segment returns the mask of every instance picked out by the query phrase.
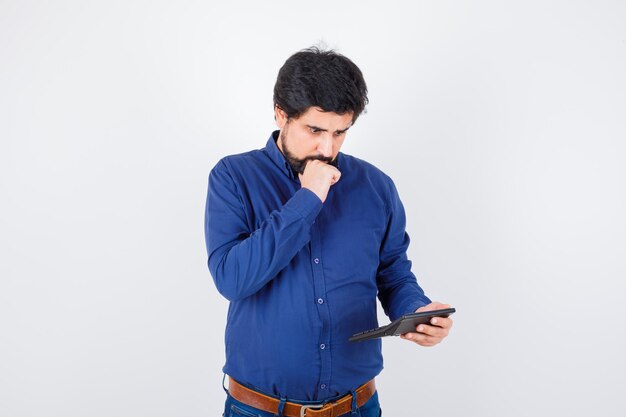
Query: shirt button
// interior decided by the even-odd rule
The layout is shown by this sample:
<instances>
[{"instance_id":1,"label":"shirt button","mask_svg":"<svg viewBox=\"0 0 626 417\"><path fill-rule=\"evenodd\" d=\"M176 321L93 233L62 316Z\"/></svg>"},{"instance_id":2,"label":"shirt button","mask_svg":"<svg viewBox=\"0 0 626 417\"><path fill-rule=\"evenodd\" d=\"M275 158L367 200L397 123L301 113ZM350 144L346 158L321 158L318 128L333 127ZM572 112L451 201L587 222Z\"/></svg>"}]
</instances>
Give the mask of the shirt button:
<instances>
[{"instance_id":1,"label":"shirt button","mask_svg":"<svg viewBox=\"0 0 626 417\"><path fill-rule=\"evenodd\" d=\"M314 261L315 264L319 264L320 260L317 258L315 258Z\"/></svg>"},{"instance_id":2,"label":"shirt button","mask_svg":"<svg viewBox=\"0 0 626 417\"><path fill-rule=\"evenodd\" d=\"M326 384L321 384L320 387L321 389L325 389L326 388Z\"/></svg>"},{"instance_id":3,"label":"shirt button","mask_svg":"<svg viewBox=\"0 0 626 417\"><path fill-rule=\"evenodd\" d=\"M320 344L320 349L323 349L321 350L325 349L326 345L325 347L325 344Z\"/></svg>"},{"instance_id":4,"label":"shirt button","mask_svg":"<svg viewBox=\"0 0 626 417\"><path fill-rule=\"evenodd\" d=\"M325 301L321 298L318 298L317 303L319 304L323 304L324 302Z\"/></svg>"}]
</instances>

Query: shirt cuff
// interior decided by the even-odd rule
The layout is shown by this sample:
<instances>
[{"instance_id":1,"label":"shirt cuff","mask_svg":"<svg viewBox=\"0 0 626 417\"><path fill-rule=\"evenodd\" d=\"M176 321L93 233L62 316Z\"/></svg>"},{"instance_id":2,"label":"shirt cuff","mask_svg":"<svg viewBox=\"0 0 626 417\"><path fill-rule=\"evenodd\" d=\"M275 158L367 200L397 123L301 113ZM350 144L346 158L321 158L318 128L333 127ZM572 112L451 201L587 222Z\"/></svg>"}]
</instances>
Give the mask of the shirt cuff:
<instances>
[{"instance_id":1,"label":"shirt cuff","mask_svg":"<svg viewBox=\"0 0 626 417\"><path fill-rule=\"evenodd\" d=\"M321 210L323 205L319 197L309 189L305 188L302 188L297 191L285 205L285 207L295 211L303 218L312 224L315 219Z\"/></svg>"},{"instance_id":2,"label":"shirt cuff","mask_svg":"<svg viewBox=\"0 0 626 417\"><path fill-rule=\"evenodd\" d=\"M408 314L416 312L417 309L426 305L430 304L432 302L428 299L427 298L428 301L424 300L421 300L413 302L408 308L404 314Z\"/></svg>"}]
</instances>

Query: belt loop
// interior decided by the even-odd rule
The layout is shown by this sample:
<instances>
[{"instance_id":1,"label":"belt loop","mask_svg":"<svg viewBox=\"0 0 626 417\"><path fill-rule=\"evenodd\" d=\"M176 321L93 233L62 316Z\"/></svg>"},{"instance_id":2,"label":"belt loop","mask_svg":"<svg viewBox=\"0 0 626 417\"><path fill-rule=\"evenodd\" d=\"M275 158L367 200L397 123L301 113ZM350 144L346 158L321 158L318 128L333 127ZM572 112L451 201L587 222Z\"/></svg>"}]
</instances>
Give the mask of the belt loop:
<instances>
[{"instance_id":1,"label":"belt loop","mask_svg":"<svg viewBox=\"0 0 626 417\"><path fill-rule=\"evenodd\" d=\"M230 392L226 389L225 385L225 381L226 375L224 372L223 374L222 387L224 391L228 394Z\"/></svg>"},{"instance_id":2,"label":"belt loop","mask_svg":"<svg viewBox=\"0 0 626 417\"><path fill-rule=\"evenodd\" d=\"M278 407L278 417L283 417L283 410L287 399L283 397L280 397L280 401Z\"/></svg>"},{"instance_id":3,"label":"belt loop","mask_svg":"<svg viewBox=\"0 0 626 417\"><path fill-rule=\"evenodd\" d=\"M355 390L353 390L351 391L352 399L351 414L354 415L358 415L358 417L362 417L360 415L360 411L357 404L357 395Z\"/></svg>"}]
</instances>

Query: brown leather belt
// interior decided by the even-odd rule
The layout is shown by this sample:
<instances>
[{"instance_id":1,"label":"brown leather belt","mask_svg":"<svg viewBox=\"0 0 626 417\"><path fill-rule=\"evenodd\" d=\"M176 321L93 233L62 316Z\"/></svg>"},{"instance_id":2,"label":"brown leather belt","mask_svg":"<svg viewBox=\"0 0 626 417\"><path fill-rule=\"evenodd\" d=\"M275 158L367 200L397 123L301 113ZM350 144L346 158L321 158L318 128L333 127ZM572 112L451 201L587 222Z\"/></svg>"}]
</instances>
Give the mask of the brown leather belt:
<instances>
[{"instance_id":1,"label":"brown leather belt","mask_svg":"<svg viewBox=\"0 0 626 417\"><path fill-rule=\"evenodd\" d=\"M291 402L285 402L283 411L283 415L287 417L338 417L351 411L352 407L352 395L348 394L340 398L333 402L323 405L303 405ZM279 399L268 396L252 390L238 383L229 376L229 394L238 401L255 408L278 415ZM375 391L375 380L373 379L356 389L357 407L361 407L371 398Z\"/></svg>"}]
</instances>

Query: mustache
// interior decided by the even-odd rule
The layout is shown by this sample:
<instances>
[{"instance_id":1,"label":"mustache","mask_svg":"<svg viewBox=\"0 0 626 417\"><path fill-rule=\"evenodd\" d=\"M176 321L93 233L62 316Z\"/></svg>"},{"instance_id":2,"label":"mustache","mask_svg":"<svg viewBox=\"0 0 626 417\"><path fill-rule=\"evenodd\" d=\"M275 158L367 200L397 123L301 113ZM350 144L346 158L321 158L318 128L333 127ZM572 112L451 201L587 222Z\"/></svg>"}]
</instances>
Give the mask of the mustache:
<instances>
[{"instance_id":1,"label":"mustache","mask_svg":"<svg viewBox=\"0 0 626 417\"><path fill-rule=\"evenodd\" d=\"M331 157L326 157L319 155L315 156L313 156L305 157L302 162L306 162L305 163L309 161L318 160L326 163L329 164L333 162L333 158Z\"/></svg>"}]
</instances>

